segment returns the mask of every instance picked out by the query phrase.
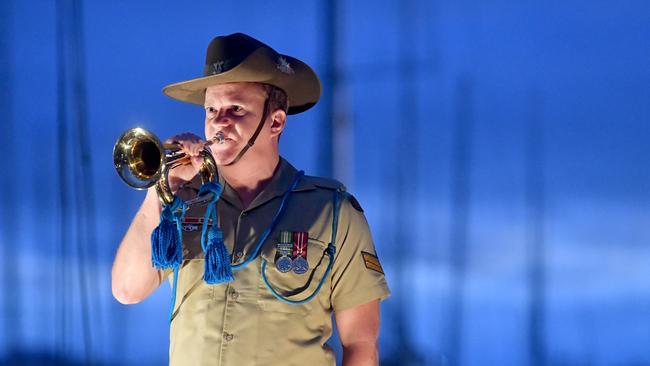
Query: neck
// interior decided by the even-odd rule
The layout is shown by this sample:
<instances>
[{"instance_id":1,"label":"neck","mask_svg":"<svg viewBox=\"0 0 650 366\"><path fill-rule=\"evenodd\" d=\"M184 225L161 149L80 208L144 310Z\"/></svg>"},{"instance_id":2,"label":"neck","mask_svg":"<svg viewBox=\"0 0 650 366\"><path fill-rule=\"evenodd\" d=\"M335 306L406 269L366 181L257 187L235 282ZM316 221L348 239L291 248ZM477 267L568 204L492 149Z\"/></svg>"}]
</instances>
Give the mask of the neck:
<instances>
[{"instance_id":1,"label":"neck","mask_svg":"<svg viewBox=\"0 0 650 366\"><path fill-rule=\"evenodd\" d=\"M259 195L273 177L276 168L279 162L279 155L275 154L263 159L247 159L243 157L240 161L230 166L219 166L219 173L224 179L237 193L244 209L248 207L253 200Z\"/></svg>"}]
</instances>

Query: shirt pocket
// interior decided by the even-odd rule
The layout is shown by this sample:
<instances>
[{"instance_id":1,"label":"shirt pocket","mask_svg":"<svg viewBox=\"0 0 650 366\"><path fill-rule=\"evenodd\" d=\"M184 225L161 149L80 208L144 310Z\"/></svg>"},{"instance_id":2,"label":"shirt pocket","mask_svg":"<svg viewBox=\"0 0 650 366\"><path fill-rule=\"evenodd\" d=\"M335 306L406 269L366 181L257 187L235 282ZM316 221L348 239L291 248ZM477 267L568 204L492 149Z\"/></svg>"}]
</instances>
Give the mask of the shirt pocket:
<instances>
[{"instance_id":1,"label":"shirt pocket","mask_svg":"<svg viewBox=\"0 0 650 366\"><path fill-rule=\"evenodd\" d=\"M258 302L262 310L273 312L305 314L310 312L314 304L328 302L330 290L329 279L323 279L329 262L329 257L325 252L327 245L323 242L314 238L308 238L307 259L308 268L305 273L299 274L291 270L287 272L280 272L276 266L277 260L281 258L274 249L263 251L261 260L266 262L262 268L264 272L260 274L259 295ZM320 287L320 291L308 301L300 304L289 304L279 299L273 294L272 289L279 295L290 301L301 301L311 296L316 290L322 279L325 283Z\"/></svg>"}]
</instances>

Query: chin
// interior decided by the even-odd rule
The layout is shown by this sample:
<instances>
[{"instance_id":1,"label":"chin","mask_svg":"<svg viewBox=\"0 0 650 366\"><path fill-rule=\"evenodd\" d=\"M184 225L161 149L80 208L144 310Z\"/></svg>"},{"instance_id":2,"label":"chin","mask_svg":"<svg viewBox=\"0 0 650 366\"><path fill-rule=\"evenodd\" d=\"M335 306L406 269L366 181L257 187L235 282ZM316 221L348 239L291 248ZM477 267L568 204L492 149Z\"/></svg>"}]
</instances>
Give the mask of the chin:
<instances>
[{"instance_id":1,"label":"chin","mask_svg":"<svg viewBox=\"0 0 650 366\"><path fill-rule=\"evenodd\" d=\"M237 154L236 153L228 152L227 153L221 152L213 152L212 154L216 164L221 166L226 164L230 162L235 158Z\"/></svg>"}]
</instances>

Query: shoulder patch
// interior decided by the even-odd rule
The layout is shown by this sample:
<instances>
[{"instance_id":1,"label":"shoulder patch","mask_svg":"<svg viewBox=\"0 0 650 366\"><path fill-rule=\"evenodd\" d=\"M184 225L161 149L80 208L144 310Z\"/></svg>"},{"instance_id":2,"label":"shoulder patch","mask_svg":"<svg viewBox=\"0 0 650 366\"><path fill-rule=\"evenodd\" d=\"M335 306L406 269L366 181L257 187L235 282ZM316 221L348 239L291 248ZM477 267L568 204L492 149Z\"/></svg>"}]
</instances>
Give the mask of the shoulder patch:
<instances>
[{"instance_id":1,"label":"shoulder patch","mask_svg":"<svg viewBox=\"0 0 650 366\"><path fill-rule=\"evenodd\" d=\"M356 210L362 213L365 211L363 209L356 198L351 194L347 193L347 197L348 197L351 204Z\"/></svg>"},{"instance_id":2,"label":"shoulder patch","mask_svg":"<svg viewBox=\"0 0 650 366\"><path fill-rule=\"evenodd\" d=\"M362 251L361 252L364 262L364 263L367 269L373 270L382 274L384 274L383 268L382 267L379 261L377 256L368 252Z\"/></svg>"}]
</instances>

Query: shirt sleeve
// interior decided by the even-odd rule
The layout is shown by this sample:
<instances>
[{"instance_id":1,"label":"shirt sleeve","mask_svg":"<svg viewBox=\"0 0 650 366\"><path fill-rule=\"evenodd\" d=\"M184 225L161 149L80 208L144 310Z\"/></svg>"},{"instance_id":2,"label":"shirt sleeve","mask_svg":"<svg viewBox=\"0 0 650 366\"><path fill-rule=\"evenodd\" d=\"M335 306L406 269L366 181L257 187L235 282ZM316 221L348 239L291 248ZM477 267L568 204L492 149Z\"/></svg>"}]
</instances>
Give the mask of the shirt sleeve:
<instances>
[{"instance_id":1,"label":"shirt sleeve","mask_svg":"<svg viewBox=\"0 0 650 366\"><path fill-rule=\"evenodd\" d=\"M366 218L355 198L346 193L343 197L340 208L336 241L336 253L332 271L332 282L331 301L334 312L339 311L369 302L376 299L383 300L391 294L378 258Z\"/></svg>"}]
</instances>

